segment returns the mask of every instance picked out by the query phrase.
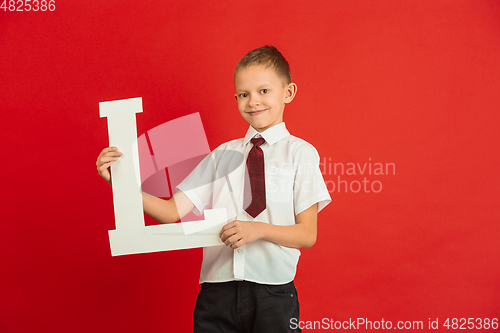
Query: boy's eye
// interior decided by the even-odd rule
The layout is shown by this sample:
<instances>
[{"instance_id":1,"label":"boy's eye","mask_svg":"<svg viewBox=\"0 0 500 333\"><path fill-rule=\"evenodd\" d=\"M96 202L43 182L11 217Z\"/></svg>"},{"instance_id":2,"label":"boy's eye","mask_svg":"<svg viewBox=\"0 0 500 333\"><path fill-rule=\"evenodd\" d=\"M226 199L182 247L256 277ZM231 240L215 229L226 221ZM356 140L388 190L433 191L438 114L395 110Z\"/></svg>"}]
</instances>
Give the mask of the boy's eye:
<instances>
[{"instance_id":1,"label":"boy's eye","mask_svg":"<svg viewBox=\"0 0 500 333\"><path fill-rule=\"evenodd\" d=\"M240 96L238 97L243 98L245 98L249 95L245 93L242 93L238 95Z\"/></svg>"},{"instance_id":2,"label":"boy's eye","mask_svg":"<svg viewBox=\"0 0 500 333\"><path fill-rule=\"evenodd\" d=\"M261 93L264 94L268 93L268 89L263 89L262 88Z\"/></svg>"}]
</instances>

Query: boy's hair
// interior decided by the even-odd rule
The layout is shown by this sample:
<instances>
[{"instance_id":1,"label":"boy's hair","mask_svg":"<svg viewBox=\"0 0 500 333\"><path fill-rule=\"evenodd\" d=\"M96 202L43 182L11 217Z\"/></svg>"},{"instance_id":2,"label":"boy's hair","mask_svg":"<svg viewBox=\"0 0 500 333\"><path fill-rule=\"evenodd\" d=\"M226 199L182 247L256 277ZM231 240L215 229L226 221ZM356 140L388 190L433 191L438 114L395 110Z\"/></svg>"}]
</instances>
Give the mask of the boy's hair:
<instances>
[{"instance_id":1,"label":"boy's hair","mask_svg":"<svg viewBox=\"0 0 500 333\"><path fill-rule=\"evenodd\" d=\"M285 85L291 83L291 73L289 65L287 61L281 53L277 49L277 48L271 45L267 45L262 47L257 48L247 53L238 63L235 69L234 76L241 69L254 65L263 65L268 68L272 67L278 75L278 76L282 78L285 83Z\"/></svg>"}]
</instances>

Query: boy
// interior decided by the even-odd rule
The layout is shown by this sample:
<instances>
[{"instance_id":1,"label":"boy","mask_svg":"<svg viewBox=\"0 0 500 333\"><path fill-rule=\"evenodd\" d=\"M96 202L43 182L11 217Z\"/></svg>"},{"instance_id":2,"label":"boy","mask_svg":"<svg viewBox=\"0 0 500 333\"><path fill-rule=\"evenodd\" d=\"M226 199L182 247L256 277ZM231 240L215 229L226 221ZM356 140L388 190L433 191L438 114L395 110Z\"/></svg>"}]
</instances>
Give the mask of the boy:
<instances>
[{"instance_id":1,"label":"boy","mask_svg":"<svg viewBox=\"0 0 500 333\"><path fill-rule=\"evenodd\" d=\"M319 157L314 147L303 140L290 135L283 121L284 106L294 99L298 87L291 80L290 67L282 55L274 46L265 46L249 52L239 61L234 73L235 96L241 115L250 125L245 137L223 144L205 158L177 188L177 193L168 201L143 195L145 213L162 223L173 223L192 210L199 215L207 208L226 208L231 221L221 228L220 236L225 245L204 248L200 280L201 288L197 300L194 315L194 332L291 332L291 319L299 317L299 307L296 290L293 282L300 253L299 248L309 248L315 243L317 230L317 213L331 201L319 168ZM109 165L121 155L114 146L103 150L99 156L96 164L100 175L110 184ZM232 171L224 173L224 156L231 156L229 152L238 152L243 155L246 163ZM200 186L196 184L206 171L215 169L215 173L223 172L214 176L210 186ZM246 176L245 164L249 172Z\"/></svg>"}]
</instances>

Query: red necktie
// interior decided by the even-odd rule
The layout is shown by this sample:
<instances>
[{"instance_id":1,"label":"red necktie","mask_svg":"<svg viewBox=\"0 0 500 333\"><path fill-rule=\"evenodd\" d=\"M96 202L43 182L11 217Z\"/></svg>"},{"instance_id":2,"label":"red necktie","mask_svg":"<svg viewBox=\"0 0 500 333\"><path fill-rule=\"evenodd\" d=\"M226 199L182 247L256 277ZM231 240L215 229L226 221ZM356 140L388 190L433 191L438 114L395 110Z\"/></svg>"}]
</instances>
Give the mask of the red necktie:
<instances>
[{"instance_id":1,"label":"red necktie","mask_svg":"<svg viewBox=\"0 0 500 333\"><path fill-rule=\"evenodd\" d=\"M247 160L247 167L249 175L252 198L251 204L246 208L246 212L254 218L262 212L266 207L265 175L264 174L264 154L260 146L266 141L262 138L254 138L251 139L253 146L249 153Z\"/></svg>"}]
</instances>

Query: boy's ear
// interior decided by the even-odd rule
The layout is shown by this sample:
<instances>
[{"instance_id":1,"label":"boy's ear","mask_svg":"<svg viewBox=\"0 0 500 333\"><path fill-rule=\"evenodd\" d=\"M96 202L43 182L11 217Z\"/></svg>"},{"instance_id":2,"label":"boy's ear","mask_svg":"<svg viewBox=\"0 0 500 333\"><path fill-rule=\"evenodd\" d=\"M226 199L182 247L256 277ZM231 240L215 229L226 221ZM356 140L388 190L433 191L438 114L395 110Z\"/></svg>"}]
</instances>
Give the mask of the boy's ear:
<instances>
[{"instance_id":1,"label":"boy's ear","mask_svg":"<svg viewBox=\"0 0 500 333\"><path fill-rule=\"evenodd\" d=\"M296 94L297 90L297 86L296 84L292 82L285 87L285 104L290 103L294 98Z\"/></svg>"}]
</instances>

